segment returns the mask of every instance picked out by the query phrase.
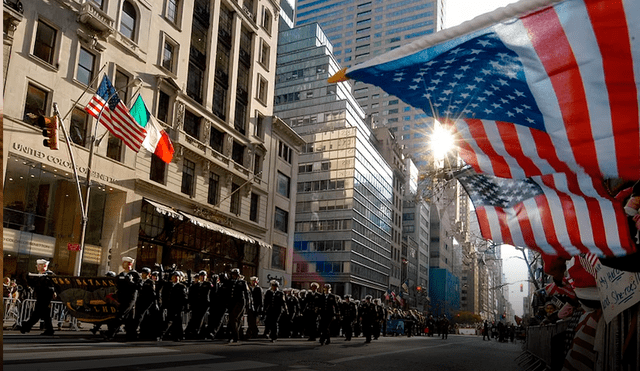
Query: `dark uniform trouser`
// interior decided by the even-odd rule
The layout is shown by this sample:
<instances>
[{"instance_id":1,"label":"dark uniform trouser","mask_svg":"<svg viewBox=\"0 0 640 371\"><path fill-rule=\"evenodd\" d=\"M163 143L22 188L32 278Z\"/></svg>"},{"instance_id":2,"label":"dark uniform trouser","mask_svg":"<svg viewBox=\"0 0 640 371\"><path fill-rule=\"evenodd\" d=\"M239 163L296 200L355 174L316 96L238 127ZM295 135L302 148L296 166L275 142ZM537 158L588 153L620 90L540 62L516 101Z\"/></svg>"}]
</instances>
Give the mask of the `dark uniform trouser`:
<instances>
[{"instance_id":1,"label":"dark uniform trouser","mask_svg":"<svg viewBox=\"0 0 640 371\"><path fill-rule=\"evenodd\" d=\"M226 312L226 308L222 306L216 304L209 307L209 311L208 326L205 333L210 334L215 338L222 324L225 312Z\"/></svg>"},{"instance_id":2,"label":"dark uniform trouser","mask_svg":"<svg viewBox=\"0 0 640 371\"><path fill-rule=\"evenodd\" d=\"M305 326L306 334L309 338L314 340L318 336L318 332L317 315L314 311L308 311L304 313L305 322Z\"/></svg>"},{"instance_id":3,"label":"dark uniform trouser","mask_svg":"<svg viewBox=\"0 0 640 371\"><path fill-rule=\"evenodd\" d=\"M154 300L146 300L142 301L138 301L135 305L135 313L133 323L131 327L137 330L140 326L145 317L147 317L152 304Z\"/></svg>"},{"instance_id":4,"label":"dark uniform trouser","mask_svg":"<svg viewBox=\"0 0 640 371\"><path fill-rule=\"evenodd\" d=\"M412 336L413 328L413 320L406 320L404 321L405 325L405 334L408 336L406 337L410 337Z\"/></svg>"},{"instance_id":5,"label":"dark uniform trouser","mask_svg":"<svg viewBox=\"0 0 640 371\"><path fill-rule=\"evenodd\" d=\"M115 318L108 322L108 336L111 337L115 336L118 330L123 323L125 326L125 330L128 336L134 336L136 329L135 325L134 310L136 300L134 295L134 298L128 302L126 301L121 302L118 308L118 311Z\"/></svg>"},{"instance_id":6,"label":"dark uniform trouser","mask_svg":"<svg viewBox=\"0 0 640 371\"><path fill-rule=\"evenodd\" d=\"M52 320L50 314L50 300L36 300L34 308L30 315L29 320L23 323L21 327L28 332L39 320L43 320L46 333L47 332L53 332Z\"/></svg>"},{"instance_id":7,"label":"dark uniform trouser","mask_svg":"<svg viewBox=\"0 0 640 371\"><path fill-rule=\"evenodd\" d=\"M191 335L196 336L200 334L201 329L204 317L208 308L208 305L199 304L194 307L191 313L191 317L187 326L186 331L187 335Z\"/></svg>"},{"instance_id":8,"label":"dark uniform trouser","mask_svg":"<svg viewBox=\"0 0 640 371\"><path fill-rule=\"evenodd\" d=\"M269 334L268 335L270 339L275 340L278 338L278 323L280 319L280 315L279 314L271 313L267 313L265 320L265 332Z\"/></svg>"},{"instance_id":9,"label":"dark uniform trouser","mask_svg":"<svg viewBox=\"0 0 640 371\"><path fill-rule=\"evenodd\" d=\"M372 330L374 339L378 339L380 334L381 328L381 324L379 320L376 320L372 325Z\"/></svg>"},{"instance_id":10,"label":"dark uniform trouser","mask_svg":"<svg viewBox=\"0 0 640 371\"><path fill-rule=\"evenodd\" d=\"M259 330L257 326L258 316L257 312L251 309L249 309L247 315L248 327L246 335L247 335L247 338L257 337L259 334Z\"/></svg>"},{"instance_id":11,"label":"dark uniform trouser","mask_svg":"<svg viewBox=\"0 0 640 371\"><path fill-rule=\"evenodd\" d=\"M343 319L342 322L342 330L346 340L350 340L352 338L353 334L353 319L351 318L349 319Z\"/></svg>"},{"instance_id":12,"label":"dark uniform trouser","mask_svg":"<svg viewBox=\"0 0 640 371\"><path fill-rule=\"evenodd\" d=\"M370 342L373 331L373 322L365 321L363 319L362 323L362 327L363 335L365 336L366 340L366 342Z\"/></svg>"},{"instance_id":13,"label":"dark uniform trouser","mask_svg":"<svg viewBox=\"0 0 640 371\"><path fill-rule=\"evenodd\" d=\"M182 318L182 311L177 308L169 308L167 314L167 322L170 323L169 327L165 333L170 334L171 338L175 340L182 339L184 335L183 329Z\"/></svg>"},{"instance_id":14,"label":"dark uniform trouser","mask_svg":"<svg viewBox=\"0 0 640 371\"><path fill-rule=\"evenodd\" d=\"M330 341L330 329L333 316L329 315L323 316L321 314L319 323L320 341L321 343L326 340L326 341Z\"/></svg>"},{"instance_id":15,"label":"dark uniform trouser","mask_svg":"<svg viewBox=\"0 0 640 371\"><path fill-rule=\"evenodd\" d=\"M231 306L229 312L228 323L228 327L227 325L229 331L230 339L235 341L239 340L239 335L240 327L242 324L242 317L244 313L244 303L236 303Z\"/></svg>"},{"instance_id":16,"label":"dark uniform trouser","mask_svg":"<svg viewBox=\"0 0 640 371\"><path fill-rule=\"evenodd\" d=\"M290 315L285 313L281 315L278 321L279 321L279 336L282 337L287 338L291 336L292 320Z\"/></svg>"},{"instance_id":17,"label":"dark uniform trouser","mask_svg":"<svg viewBox=\"0 0 640 371\"><path fill-rule=\"evenodd\" d=\"M140 323L139 330L140 338L147 339L156 339L162 336L162 328L163 320L162 311L154 304L152 304L142 318Z\"/></svg>"}]
</instances>

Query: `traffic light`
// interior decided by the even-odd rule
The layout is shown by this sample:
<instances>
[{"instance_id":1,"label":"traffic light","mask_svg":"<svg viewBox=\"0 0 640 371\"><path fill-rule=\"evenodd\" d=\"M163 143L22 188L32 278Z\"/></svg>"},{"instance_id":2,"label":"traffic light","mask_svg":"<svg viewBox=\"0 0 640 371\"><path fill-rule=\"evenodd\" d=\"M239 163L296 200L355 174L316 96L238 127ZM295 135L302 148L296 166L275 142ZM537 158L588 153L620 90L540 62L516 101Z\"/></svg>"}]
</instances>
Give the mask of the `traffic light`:
<instances>
[{"instance_id":1,"label":"traffic light","mask_svg":"<svg viewBox=\"0 0 640 371\"><path fill-rule=\"evenodd\" d=\"M418 292L422 291L422 287L421 286L417 286L417 288L416 288Z\"/></svg>"},{"instance_id":2,"label":"traffic light","mask_svg":"<svg viewBox=\"0 0 640 371\"><path fill-rule=\"evenodd\" d=\"M38 116L38 122L39 126L43 128L42 135L48 139L43 139L43 145L53 150L58 150L58 116L47 117L43 116Z\"/></svg>"},{"instance_id":3,"label":"traffic light","mask_svg":"<svg viewBox=\"0 0 640 371\"><path fill-rule=\"evenodd\" d=\"M520 284L520 292L523 292L523 284Z\"/></svg>"}]
</instances>

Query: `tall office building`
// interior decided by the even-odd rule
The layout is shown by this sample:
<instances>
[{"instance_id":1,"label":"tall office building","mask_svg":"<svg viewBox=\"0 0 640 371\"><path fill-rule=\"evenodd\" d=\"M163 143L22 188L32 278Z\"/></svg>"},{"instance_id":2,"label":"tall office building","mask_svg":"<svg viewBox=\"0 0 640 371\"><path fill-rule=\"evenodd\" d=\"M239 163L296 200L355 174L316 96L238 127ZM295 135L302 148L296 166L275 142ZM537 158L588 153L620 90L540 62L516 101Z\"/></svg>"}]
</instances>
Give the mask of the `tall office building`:
<instances>
[{"instance_id":1,"label":"tall office building","mask_svg":"<svg viewBox=\"0 0 640 371\"><path fill-rule=\"evenodd\" d=\"M444 19L444 0L356 0L352 1L336 0L297 0L295 25L303 25L316 22L320 25L333 45L337 62L343 67L348 67L365 61L413 41L420 37L443 29ZM371 118L373 127L384 126L390 129L404 148L405 153L411 158L420 170L429 164L429 157L427 139L433 120L422 111L413 107L386 93L381 88L355 81L353 93L360 105Z\"/></svg>"},{"instance_id":2,"label":"tall office building","mask_svg":"<svg viewBox=\"0 0 640 371\"><path fill-rule=\"evenodd\" d=\"M279 33L274 113L290 125L307 143L301 152L298 167L297 197L293 267L293 287L307 288L311 282L330 283L338 295L351 294L358 299L368 294L380 297L388 290L390 272L393 176L391 168L375 148L373 135L365 120L365 115L351 93L351 87L348 83L328 84L327 78L337 72L340 68L332 53L331 44L318 24L310 24Z\"/></svg>"}]
</instances>

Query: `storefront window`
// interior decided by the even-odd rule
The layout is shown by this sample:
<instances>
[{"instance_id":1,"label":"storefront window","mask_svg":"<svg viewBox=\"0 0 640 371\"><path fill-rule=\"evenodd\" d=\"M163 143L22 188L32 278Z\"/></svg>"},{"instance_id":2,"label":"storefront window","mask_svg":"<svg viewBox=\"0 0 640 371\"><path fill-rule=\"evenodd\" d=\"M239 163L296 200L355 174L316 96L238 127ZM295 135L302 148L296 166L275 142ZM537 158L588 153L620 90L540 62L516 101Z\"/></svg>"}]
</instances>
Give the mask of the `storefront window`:
<instances>
[{"instance_id":1,"label":"storefront window","mask_svg":"<svg viewBox=\"0 0 640 371\"><path fill-rule=\"evenodd\" d=\"M16 157L10 157L7 163L3 204L3 227L48 236L54 236L55 228L55 220L53 216L53 204L57 187L60 181L65 180L54 173L46 171L38 164Z\"/></svg>"}]
</instances>

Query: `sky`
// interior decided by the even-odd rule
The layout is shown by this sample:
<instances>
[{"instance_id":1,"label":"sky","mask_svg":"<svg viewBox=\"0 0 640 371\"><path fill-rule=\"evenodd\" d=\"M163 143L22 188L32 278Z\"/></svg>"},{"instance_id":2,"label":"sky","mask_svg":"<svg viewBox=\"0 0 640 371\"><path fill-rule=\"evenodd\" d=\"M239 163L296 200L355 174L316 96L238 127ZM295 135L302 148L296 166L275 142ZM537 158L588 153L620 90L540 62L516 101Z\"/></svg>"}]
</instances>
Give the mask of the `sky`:
<instances>
[{"instance_id":1,"label":"sky","mask_svg":"<svg viewBox=\"0 0 640 371\"><path fill-rule=\"evenodd\" d=\"M509 301L511 302L515 315L523 317L523 298L528 294L528 283L523 281L528 280L528 272L526 264L524 261L522 252L509 245L503 245L501 249L502 250L503 268L505 283L509 283L508 288ZM515 0L446 0L446 16L445 23L446 27L452 27L483 14L517 1ZM520 292L520 284L523 283L523 292Z\"/></svg>"}]
</instances>

